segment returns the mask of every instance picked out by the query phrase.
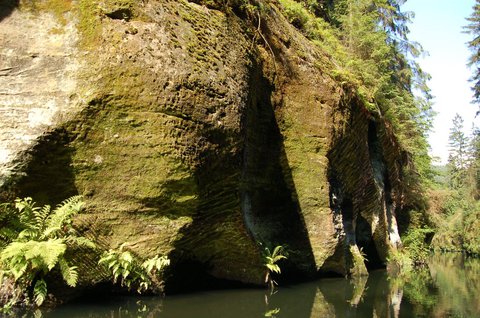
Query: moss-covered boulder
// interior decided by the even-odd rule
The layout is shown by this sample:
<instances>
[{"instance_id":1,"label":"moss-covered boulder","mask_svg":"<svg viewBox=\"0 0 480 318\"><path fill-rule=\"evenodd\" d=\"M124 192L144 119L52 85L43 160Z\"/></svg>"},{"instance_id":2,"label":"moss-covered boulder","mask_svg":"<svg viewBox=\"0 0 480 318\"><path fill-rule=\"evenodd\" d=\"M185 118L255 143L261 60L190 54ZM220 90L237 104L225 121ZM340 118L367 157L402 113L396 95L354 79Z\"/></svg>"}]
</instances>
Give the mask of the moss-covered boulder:
<instances>
[{"instance_id":1,"label":"moss-covered boulder","mask_svg":"<svg viewBox=\"0 0 480 318\"><path fill-rule=\"evenodd\" d=\"M349 90L344 89L328 75L332 66L327 57L283 17L280 6L276 1L264 2L261 14L253 14L236 2L230 6L214 1L180 1L78 0L65 7L64 1L37 0L3 5L0 23L0 54L2 58L0 87L10 87L0 98L0 109L13 115L0 119L1 142L0 147L2 195L32 196L41 203L57 202L73 194L83 194L88 204L87 211L76 220L78 229L97 239L101 248L115 248L124 243L141 258L163 253L171 258L171 285L205 276L262 285L265 271L262 253L265 246L282 244L289 249L289 258L282 264L286 278L311 277L323 272L333 272L345 275L366 273L364 257L372 264L383 264L390 250L400 244L396 229L395 210L401 199L401 152L382 117L370 114ZM95 284L104 279L91 256L82 269L83 286ZM20 33L39 39L35 42L19 42Z\"/></svg>"}]
</instances>

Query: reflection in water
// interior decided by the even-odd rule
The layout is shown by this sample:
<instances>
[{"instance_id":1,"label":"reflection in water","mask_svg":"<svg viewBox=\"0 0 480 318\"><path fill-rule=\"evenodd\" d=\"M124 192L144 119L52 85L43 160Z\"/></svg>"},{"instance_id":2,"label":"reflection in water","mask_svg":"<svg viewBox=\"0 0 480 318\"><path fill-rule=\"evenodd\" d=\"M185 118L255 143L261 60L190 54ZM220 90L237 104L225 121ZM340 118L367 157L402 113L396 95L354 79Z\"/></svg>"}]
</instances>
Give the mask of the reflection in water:
<instances>
[{"instance_id":1,"label":"reflection in water","mask_svg":"<svg viewBox=\"0 0 480 318\"><path fill-rule=\"evenodd\" d=\"M480 302L479 298L480 292L480 261L477 259L439 255L435 255L429 265L430 271L434 286L438 286L438 294L435 300L436 303L433 310L433 317L439 317L451 316L456 317L480 317Z\"/></svg>"},{"instance_id":2,"label":"reflection in water","mask_svg":"<svg viewBox=\"0 0 480 318\"><path fill-rule=\"evenodd\" d=\"M98 300L93 303L80 303L68 305L49 312L44 312L42 317L158 317L163 318L174 317L178 318L187 317L209 318L214 317L274 317L309 318L332 317L385 317L389 318L410 317L480 317L480 303L477 299L480 294L480 259L466 259L457 255L436 255L431 258L428 267L414 272L404 277L389 277L385 271L373 271L369 276L353 280L338 278L324 279L314 282L291 286L283 286L272 296L262 289L251 289L212 291L192 294L170 296L163 299L150 297L129 297Z\"/></svg>"}]
</instances>

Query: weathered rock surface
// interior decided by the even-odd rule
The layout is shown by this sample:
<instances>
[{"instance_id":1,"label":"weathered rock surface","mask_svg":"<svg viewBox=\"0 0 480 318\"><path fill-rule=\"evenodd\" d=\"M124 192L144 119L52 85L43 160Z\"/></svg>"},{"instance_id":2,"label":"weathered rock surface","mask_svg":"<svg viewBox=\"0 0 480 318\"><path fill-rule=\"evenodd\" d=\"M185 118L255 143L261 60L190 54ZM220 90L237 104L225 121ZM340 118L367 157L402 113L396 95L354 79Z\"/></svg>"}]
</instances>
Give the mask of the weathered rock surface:
<instances>
[{"instance_id":1,"label":"weathered rock surface","mask_svg":"<svg viewBox=\"0 0 480 318\"><path fill-rule=\"evenodd\" d=\"M87 212L77 220L79 228L96 237L104 248L117 247L126 241L130 249L143 257L167 253L172 259L172 285L207 274L212 277L262 285L264 270L260 243L288 245L290 253L284 272L285 277L312 276L326 271L347 275L366 273L362 251L372 264L383 265L389 252L399 244L394 211L403 203L401 185L402 154L382 117L368 113L363 106L329 77L327 58L283 18L277 2L270 1L257 31L240 12L183 1L110 1L78 0L66 11L17 9L1 15L0 30L0 175L4 192L32 196L39 202L57 202L73 194L83 194L88 204ZM102 280L91 260L84 265L84 286Z\"/></svg>"},{"instance_id":2,"label":"weathered rock surface","mask_svg":"<svg viewBox=\"0 0 480 318\"><path fill-rule=\"evenodd\" d=\"M0 37L0 105L0 132L0 185L3 185L13 172L19 172L19 166L24 163L20 158L23 152L31 147L44 132L64 122L68 114L76 111L78 103L76 99L78 90L76 76L80 67L76 45L78 39L76 27L72 22L62 26L52 14L36 15L15 10L1 22ZM1 12L5 12L10 8L8 0Z\"/></svg>"}]
</instances>

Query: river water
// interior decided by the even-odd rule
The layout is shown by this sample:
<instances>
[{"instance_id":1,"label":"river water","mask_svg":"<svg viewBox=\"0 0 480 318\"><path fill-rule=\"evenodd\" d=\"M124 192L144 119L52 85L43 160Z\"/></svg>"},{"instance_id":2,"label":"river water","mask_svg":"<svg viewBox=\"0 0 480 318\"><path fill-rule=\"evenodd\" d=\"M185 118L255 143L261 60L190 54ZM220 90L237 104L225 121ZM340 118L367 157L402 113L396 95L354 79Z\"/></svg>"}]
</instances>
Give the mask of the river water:
<instances>
[{"instance_id":1,"label":"river water","mask_svg":"<svg viewBox=\"0 0 480 318\"><path fill-rule=\"evenodd\" d=\"M354 280L339 278L326 278L312 282L289 286L282 286L272 295L263 289L247 289L221 290L169 296L164 298L152 297L119 297L73 304L60 307L52 311L43 312L43 317L142 317L181 318L185 317L206 318L226 317L230 318L267 317L301 318L334 317L480 317L480 259L466 258L457 254L433 255L428 262L428 266L403 277L391 277L383 270L374 271L367 277Z\"/></svg>"}]
</instances>

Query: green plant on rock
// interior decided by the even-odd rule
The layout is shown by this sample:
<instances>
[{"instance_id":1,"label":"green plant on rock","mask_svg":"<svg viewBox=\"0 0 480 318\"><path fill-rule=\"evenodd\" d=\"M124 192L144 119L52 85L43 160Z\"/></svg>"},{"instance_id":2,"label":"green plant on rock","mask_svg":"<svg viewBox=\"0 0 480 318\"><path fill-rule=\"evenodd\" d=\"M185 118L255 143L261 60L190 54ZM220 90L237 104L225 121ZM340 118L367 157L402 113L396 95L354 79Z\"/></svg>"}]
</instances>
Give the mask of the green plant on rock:
<instances>
[{"instance_id":1,"label":"green plant on rock","mask_svg":"<svg viewBox=\"0 0 480 318\"><path fill-rule=\"evenodd\" d=\"M123 287L127 287L129 290L133 288L139 293L148 290L152 287L158 287L161 283L161 279L160 279L164 269L170 264L170 260L165 256L159 256L159 255L141 262L138 257L131 252L124 249L127 244L122 244L119 250L110 249L109 251L104 252L99 262L100 265L106 266L112 275L113 284L119 283Z\"/></svg>"},{"instance_id":2,"label":"green plant on rock","mask_svg":"<svg viewBox=\"0 0 480 318\"><path fill-rule=\"evenodd\" d=\"M14 302L33 300L37 306L42 305L47 295L47 275L54 270L58 271L67 285L73 287L77 284L78 279L77 266L71 265L67 254L69 250L79 247L95 248L95 244L87 238L78 235L72 224L72 217L82 210L84 204L80 196L74 196L64 201L52 210L50 206L37 207L31 198L16 199L14 205L3 205L2 220L8 220L9 231L2 231L4 247L0 252L0 268L2 280L2 289L12 287L15 291L16 299L9 299L9 303Z\"/></svg>"},{"instance_id":3,"label":"green plant on rock","mask_svg":"<svg viewBox=\"0 0 480 318\"><path fill-rule=\"evenodd\" d=\"M280 261L283 259L287 259L287 253L284 247L278 244L272 251L267 247L265 247L264 252L264 266L266 267L265 278L265 283L269 286L272 291L275 285L278 285L274 279L272 278L272 274L281 274L281 269L278 263Z\"/></svg>"},{"instance_id":4,"label":"green plant on rock","mask_svg":"<svg viewBox=\"0 0 480 318\"><path fill-rule=\"evenodd\" d=\"M264 313L264 317L273 317L273 318L277 317L277 316L280 312L281 311L280 308L277 308L269 310Z\"/></svg>"}]
</instances>

